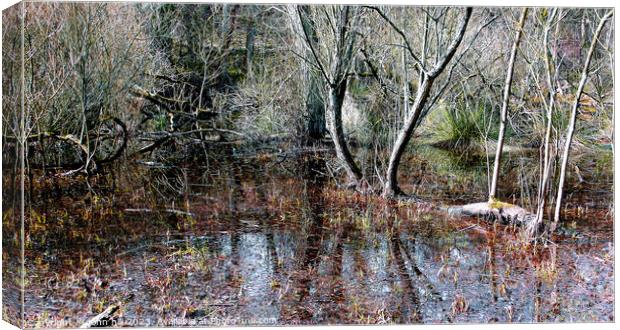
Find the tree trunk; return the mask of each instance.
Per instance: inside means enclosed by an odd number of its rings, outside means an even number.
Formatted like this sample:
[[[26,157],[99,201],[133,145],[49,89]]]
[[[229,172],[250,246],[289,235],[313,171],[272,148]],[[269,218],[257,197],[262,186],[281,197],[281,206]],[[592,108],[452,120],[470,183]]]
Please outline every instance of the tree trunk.
[[[336,85],[329,88],[329,102],[326,114],[327,127],[333,140],[337,156],[344,166],[351,184],[357,185],[363,176],[361,171],[355,162],[347,146],[342,123],[342,107],[343,105],[347,87],[347,79],[344,79]]]
[[[303,37],[308,50],[313,57],[326,86],[327,96],[327,106],[325,110],[325,122],[334,144],[337,156],[342,163],[352,186],[356,186],[363,177],[362,172],[356,164],[347,146],[342,125],[342,108],[345,98],[350,71],[355,54],[353,50],[356,42],[356,33],[352,33],[352,28],[356,25],[359,18],[355,13],[354,7],[344,6],[340,7],[340,12],[331,31],[334,35],[321,40],[326,42],[325,48],[330,61],[325,61],[320,51],[315,48],[320,46],[313,18],[308,6],[289,6],[288,10],[293,22],[293,28],[298,30]],[[317,117],[312,108],[310,126],[315,126],[312,119]],[[321,85],[313,87],[312,82],[309,87],[317,88]],[[312,102],[317,100],[313,98],[308,99]],[[314,91],[309,90],[311,97]],[[334,44],[329,44],[330,39]],[[293,15],[296,10],[297,15]]]
[[[327,131],[325,119],[325,105],[321,95],[321,91],[320,74],[314,70],[309,70],[305,78],[308,86],[306,97],[306,109],[308,116],[307,129],[308,141],[313,142],[322,139]]]
[[[613,10],[611,10],[602,18],[593,36],[592,40],[583,69],[580,82],[576,91],[569,125],[564,146],[562,161],[560,171],[560,175],[553,223],[550,229],[553,231],[557,225],[560,219],[560,213],[562,205],[563,190],[564,186],[567,166],[569,157],[570,149],[574,133],[578,108],[581,95],[585,86],[588,76],[589,67],[599,36],[606,22],[613,14]]]
[[[552,118],[555,101],[555,88],[553,82],[553,76],[552,69],[553,59],[549,47],[549,36],[552,25],[557,13],[558,9],[554,8],[545,26],[543,41],[543,47],[546,71],[546,78],[549,91],[549,102],[547,106],[546,119],[547,120],[543,146],[544,147],[542,176],[539,186],[536,220],[535,220],[537,224],[542,222],[547,198],[550,175],[551,164],[550,163],[550,143],[552,128]]]
[[[307,87],[305,101],[305,108],[308,120],[305,129],[306,129],[305,144],[312,144],[323,138],[327,131],[325,119],[325,104],[321,95],[321,74],[315,70],[311,69],[304,59],[299,61],[302,68],[304,82],[304,86]],[[300,24],[307,24],[306,28],[308,36],[311,42],[318,44],[319,40],[315,28],[314,22],[306,19],[304,23],[300,20]],[[312,53],[308,51],[306,47],[298,45],[297,49],[300,54],[304,54],[308,57],[312,57]],[[309,5],[300,6],[300,10],[308,17],[311,9]],[[294,10],[289,9],[290,12],[294,13]],[[297,33],[303,34],[302,30]]]
[[[403,129],[400,132],[396,140],[389,159],[385,185],[383,193],[384,197],[392,198],[404,194],[398,185],[398,168],[403,154],[413,134],[416,123],[420,116],[421,111],[427,101],[434,79],[430,77],[424,77],[421,85],[419,86],[416,97],[411,109],[411,114],[407,116]]]
[[[448,47],[447,51],[437,62],[431,70],[427,72],[422,71],[421,83],[419,87],[413,104],[402,128],[393,147],[388,164],[388,169],[386,175],[386,180],[383,191],[383,196],[387,198],[391,198],[404,194],[398,185],[398,168],[403,154],[407,145],[411,139],[416,128],[422,112],[427,102],[433,84],[435,80],[442,72],[453,57],[465,34],[466,28],[472,13],[472,8],[468,6],[460,22],[457,34]]]
[[[496,195],[498,178],[505,133],[505,124],[506,120],[513,74],[514,70],[514,65],[518,48],[521,38],[522,32],[528,9],[524,7],[518,25],[516,38],[513,44],[506,76],[501,113],[500,114],[500,127],[497,145],[490,191],[489,192],[489,200],[494,200]]]
[[[246,76],[249,80],[253,78],[253,60],[255,39],[256,33],[257,33],[254,15],[253,11],[250,15],[247,25],[246,44]],[[253,8],[251,6],[251,11]]]

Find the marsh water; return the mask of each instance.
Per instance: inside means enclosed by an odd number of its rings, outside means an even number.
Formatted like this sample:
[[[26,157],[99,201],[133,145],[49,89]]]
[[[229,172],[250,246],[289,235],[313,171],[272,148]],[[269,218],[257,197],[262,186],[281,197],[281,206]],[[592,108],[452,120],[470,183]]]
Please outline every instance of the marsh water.
[[[265,152],[232,154],[198,163],[169,165],[165,163],[126,161],[89,180],[78,177],[33,176],[30,183],[30,204],[26,211],[26,276],[25,308],[27,327],[77,326],[115,303],[121,306],[114,326],[134,326],[332,324],[537,322],[613,321],[614,300],[612,175],[610,166],[599,167],[585,156],[581,168],[583,182],[573,178],[561,233],[544,247],[524,243],[517,229],[474,218],[454,218],[425,205],[384,201],[375,194],[360,194],[339,187],[331,175],[336,166],[332,155],[315,151],[292,153]],[[487,171],[484,165],[458,162],[454,155],[420,153],[401,169],[403,188],[433,203],[446,205],[485,200]],[[530,158],[511,157],[514,174],[503,179],[503,199],[522,204],[532,193],[530,186],[514,178],[537,171],[526,165]]]

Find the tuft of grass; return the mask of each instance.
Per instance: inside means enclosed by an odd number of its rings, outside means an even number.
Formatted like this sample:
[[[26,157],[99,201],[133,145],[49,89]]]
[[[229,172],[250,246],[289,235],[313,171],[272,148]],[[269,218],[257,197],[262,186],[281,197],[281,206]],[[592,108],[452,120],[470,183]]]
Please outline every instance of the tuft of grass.
[[[486,103],[478,103],[473,106],[468,106],[465,101],[461,101],[452,106],[443,105],[428,116],[425,127],[431,136],[431,142],[436,146],[448,148],[461,148],[465,149],[482,144],[485,139],[497,137],[497,118],[493,118],[492,108],[490,104]]]

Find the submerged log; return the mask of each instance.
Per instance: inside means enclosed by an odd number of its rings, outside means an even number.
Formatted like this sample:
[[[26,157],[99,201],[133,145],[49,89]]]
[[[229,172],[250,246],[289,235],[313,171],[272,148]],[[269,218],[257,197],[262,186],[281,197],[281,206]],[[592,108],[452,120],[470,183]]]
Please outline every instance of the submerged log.
[[[172,209],[167,209],[157,210],[145,208],[136,209],[130,208],[128,208],[123,211],[129,213],[146,213],[163,212],[173,214],[178,216],[182,216],[195,217],[195,214],[193,213],[180,210]]]
[[[120,306],[118,305],[112,305],[105,310],[101,313],[86,322],[79,327],[80,328],[106,327],[113,326],[113,315],[119,310]]]

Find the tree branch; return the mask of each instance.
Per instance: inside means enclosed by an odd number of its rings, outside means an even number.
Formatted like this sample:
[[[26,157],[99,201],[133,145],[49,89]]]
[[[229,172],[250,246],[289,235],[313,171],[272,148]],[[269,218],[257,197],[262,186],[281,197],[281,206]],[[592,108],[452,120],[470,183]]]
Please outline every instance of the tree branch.
[[[408,39],[403,31],[394,23],[392,21],[382,10],[375,6],[361,6],[364,8],[370,9],[375,11],[395,30],[402,38],[410,55],[414,60],[418,66],[416,69],[420,72],[426,72],[424,66],[420,60],[415,54],[410,44]]]
[[[304,19],[299,5],[296,6],[296,7],[301,26],[304,33],[304,36],[306,40],[306,42],[310,49],[312,54],[316,61],[320,69],[320,71],[328,83],[328,84],[333,85],[333,84],[326,71],[324,68],[322,63],[312,44],[312,41],[309,36],[306,26],[306,24],[304,24]]]

